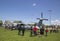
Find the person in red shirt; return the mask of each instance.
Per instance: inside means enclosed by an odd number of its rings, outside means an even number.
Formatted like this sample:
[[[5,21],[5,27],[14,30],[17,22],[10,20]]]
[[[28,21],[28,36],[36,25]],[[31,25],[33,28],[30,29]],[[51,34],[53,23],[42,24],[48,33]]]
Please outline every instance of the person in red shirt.
[[[48,31],[47,27],[45,31],[46,33],[46,37],[48,32]]]
[[[36,25],[35,24],[33,28],[34,34],[35,37],[37,35],[36,31],[37,31]]]

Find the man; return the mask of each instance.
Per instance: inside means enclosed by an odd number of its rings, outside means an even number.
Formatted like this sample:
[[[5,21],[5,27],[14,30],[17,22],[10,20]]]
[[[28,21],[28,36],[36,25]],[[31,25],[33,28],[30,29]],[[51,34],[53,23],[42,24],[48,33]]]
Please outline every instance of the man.
[[[40,34],[41,36],[44,35],[44,28],[42,28],[44,27],[40,28]]]
[[[17,25],[18,29],[18,35],[20,35],[22,30],[22,28],[20,24]]]
[[[22,32],[22,36],[24,36],[25,30],[24,24],[21,24]]]
[[[34,34],[35,37],[37,35],[36,30],[37,32],[36,23],[33,28]]]
[[[13,30],[14,26],[14,24],[12,24],[11,28],[11,32]]]
[[[31,25],[30,32],[30,36],[32,37],[33,30]]]

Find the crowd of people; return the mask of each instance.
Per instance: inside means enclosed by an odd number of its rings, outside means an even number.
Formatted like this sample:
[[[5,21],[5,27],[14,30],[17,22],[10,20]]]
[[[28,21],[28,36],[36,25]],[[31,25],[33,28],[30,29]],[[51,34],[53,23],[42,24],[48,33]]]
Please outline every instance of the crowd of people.
[[[37,28],[36,23],[33,27],[32,25],[29,30],[30,30],[30,34],[31,38],[33,36],[41,35],[39,36],[45,36],[43,35],[47,36],[48,35],[48,31],[49,31],[47,26],[46,29],[42,26],[41,28]],[[25,25],[23,24],[17,24],[16,27],[18,31],[18,35],[20,35],[24,36],[25,32]],[[51,27],[50,32],[50,33],[55,32],[59,31],[55,29],[56,28]],[[4,27],[6,28],[5,29],[8,27],[10,29],[11,29],[11,32],[15,26],[14,25],[10,26],[9,25]],[[10,27],[11,27],[11,28],[10,28]]]
[[[43,36],[44,34],[44,30],[45,32],[44,27],[38,29],[36,26],[36,23],[33,27],[32,25],[30,29],[29,28],[30,32],[30,36],[32,36],[30,37],[39,35]],[[24,24],[20,24],[19,26],[18,24],[18,35],[20,35],[24,36],[25,30]],[[47,28],[46,31],[46,35],[47,37],[48,30]],[[37,32],[37,30],[38,30],[38,31]]]

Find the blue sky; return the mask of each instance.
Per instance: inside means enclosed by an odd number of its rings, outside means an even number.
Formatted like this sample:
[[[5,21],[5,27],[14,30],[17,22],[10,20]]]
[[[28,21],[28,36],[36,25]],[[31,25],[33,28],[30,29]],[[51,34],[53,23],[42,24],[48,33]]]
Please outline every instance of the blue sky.
[[[39,21],[35,18],[40,18],[41,14],[42,11],[43,13],[43,18],[47,18],[49,20],[47,21],[42,22],[45,24],[49,24],[50,16],[51,13],[51,19],[52,21],[56,20],[60,20],[60,0],[0,0],[0,20],[4,20],[2,21],[7,20],[12,20],[10,21],[15,20],[21,20],[26,23],[31,22],[37,22]],[[49,10],[52,10],[50,13]]]

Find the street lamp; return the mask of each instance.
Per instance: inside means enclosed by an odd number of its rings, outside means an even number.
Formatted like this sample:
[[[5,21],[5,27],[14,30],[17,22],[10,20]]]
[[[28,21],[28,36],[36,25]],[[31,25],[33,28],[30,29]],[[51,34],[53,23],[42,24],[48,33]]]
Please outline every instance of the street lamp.
[[[50,26],[51,24],[51,14],[52,10],[48,10],[50,14]]]

